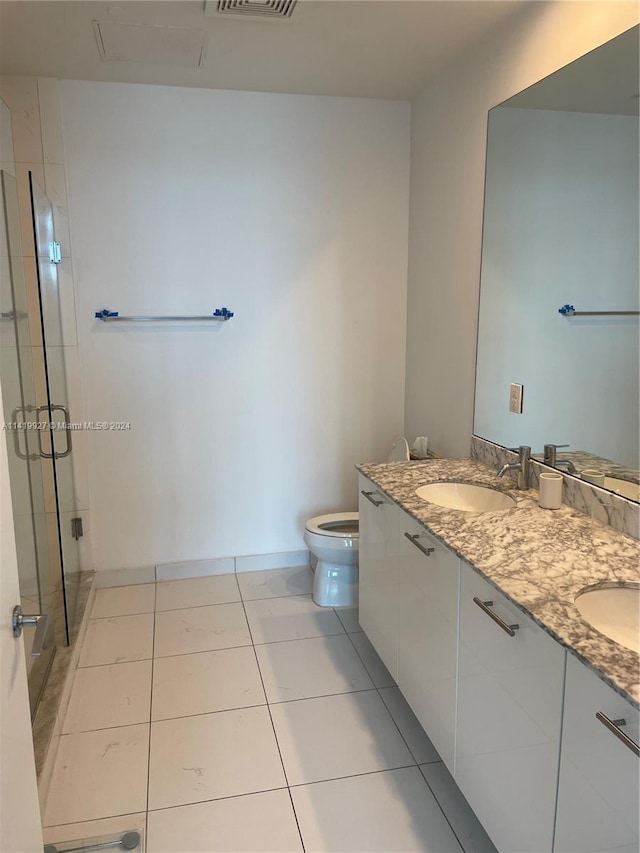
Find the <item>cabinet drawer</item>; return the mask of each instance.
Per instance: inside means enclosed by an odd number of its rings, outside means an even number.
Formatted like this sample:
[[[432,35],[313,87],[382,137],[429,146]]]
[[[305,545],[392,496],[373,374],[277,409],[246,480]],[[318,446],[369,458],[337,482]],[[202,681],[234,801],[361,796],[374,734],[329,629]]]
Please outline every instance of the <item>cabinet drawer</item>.
[[[626,721],[618,727],[637,744],[639,740],[638,728],[639,712],[612,690],[574,656],[568,654],[560,774],[554,850],[560,853],[622,850],[637,851],[639,839],[638,824],[640,761],[635,753],[612,733],[595,714],[603,714],[611,721]]]
[[[463,562],[461,568],[460,632],[455,768],[454,774],[458,784],[498,849],[502,851],[550,851],[552,847],[559,753],[565,657],[564,649]]]

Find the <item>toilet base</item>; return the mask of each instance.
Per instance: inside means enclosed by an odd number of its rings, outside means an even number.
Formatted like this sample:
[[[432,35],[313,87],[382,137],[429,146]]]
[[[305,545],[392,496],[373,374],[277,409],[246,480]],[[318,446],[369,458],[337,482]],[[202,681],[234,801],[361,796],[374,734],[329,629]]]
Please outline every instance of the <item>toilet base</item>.
[[[358,602],[358,566],[334,563],[319,559],[315,569],[313,585],[313,599],[316,604],[323,607],[343,607],[356,606]]]

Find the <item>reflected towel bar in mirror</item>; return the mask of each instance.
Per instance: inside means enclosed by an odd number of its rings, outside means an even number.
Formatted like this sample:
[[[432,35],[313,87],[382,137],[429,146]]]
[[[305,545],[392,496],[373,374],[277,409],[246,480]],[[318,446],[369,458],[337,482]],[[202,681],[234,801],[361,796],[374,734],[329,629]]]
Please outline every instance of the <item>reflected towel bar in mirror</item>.
[[[558,309],[558,313],[566,317],[583,316],[640,316],[640,311],[611,311],[607,310],[599,311],[577,311],[573,305],[567,304]]]
[[[233,317],[235,314],[224,307],[215,310],[211,315],[175,315],[157,316],[151,315],[121,316],[119,312],[115,312],[104,309],[95,313],[95,318],[105,322],[153,322],[176,321],[227,321]]]

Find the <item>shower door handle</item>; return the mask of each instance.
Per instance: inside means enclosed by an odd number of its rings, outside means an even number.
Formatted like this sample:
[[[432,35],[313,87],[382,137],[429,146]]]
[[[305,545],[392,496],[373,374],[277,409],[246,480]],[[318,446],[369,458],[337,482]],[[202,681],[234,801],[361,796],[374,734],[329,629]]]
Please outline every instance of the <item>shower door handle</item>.
[[[20,459],[26,460],[30,459],[28,453],[23,453],[20,447],[19,435],[21,431],[18,426],[18,414],[24,415],[24,407],[16,407],[12,413],[12,428],[14,444],[14,450],[16,454]],[[25,423],[24,416],[21,423]]]
[[[66,439],[66,448],[64,452],[60,453],[55,452],[55,447],[52,436],[52,446],[54,446],[54,454],[56,459],[67,457],[71,454],[72,450],[71,427],[70,413],[68,408],[60,404],[50,406],[51,411],[55,410],[60,411],[64,414],[64,418]]]
[[[20,638],[24,625],[32,625],[36,627],[36,630],[31,651],[31,656],[40,656],[42,652],[48,624],[48,614],[24,614],[20,605],[16,605],[13,610],[12,623],[12,633],[15,638]]]
[[[15,408],[12,413],[12,428],[14,444],[14,450],[17,456],[21,459],[29,461],[34,461],[39,458],[39,454],[31,454],[22,452],[20,445],[19,436],[21,432],[25,432],[25,441],[26,439],[26,420],[24,416],[26,412],[33,412],[38,410],[34,407],[30,406],[21,406]],[[20,423],[25,424],[25,429],[21,430],[18,426],[18,414],[23,415]],[[40,447],[40,433],[38,429],[38,442]],[[27,443],[27,451],[28,449],[28,441]]]
[[[70,414],[68,408],[60,404],[53,404],[49,406],[45,405],[38,407],[38,418],[41,411],[47,412],[51,423],[53,423],[52,416],[52,411],[63,411],[64,417],[66,440],[66,447],[64,452],[58,453],[55,449],[55,441],[54,436],[55,430],[51,430],[51,443],[52,453],[49,453],[42,449],[42,445],[39,430],[38,433],[40,448],[40,455],[44,458],[53,458],[58,459],[66,457],[70,455],[72,450],[71,432],[70,425]]]
[[[53,451],[54,449],[53,440],[53,436],[51,436],[51,444],[52,452],[50,453],[44,450],[42,446],[42,441],[40,425],[40,414],[43,410],[51,421],[51,416],[47,405],[36,407],[38,426],[38,436],[39,454],[42,458],[49,459],[53,459],[55,454]]]

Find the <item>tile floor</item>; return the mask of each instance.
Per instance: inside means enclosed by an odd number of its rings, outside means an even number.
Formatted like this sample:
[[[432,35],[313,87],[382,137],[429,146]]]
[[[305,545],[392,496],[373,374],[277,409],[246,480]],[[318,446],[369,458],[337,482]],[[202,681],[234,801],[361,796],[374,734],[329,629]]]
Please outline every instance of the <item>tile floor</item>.
[[[298,851],[349,853],[357,851],[494,851],[490,842],[357,622],[357,610],[318,609],[311,600],[311,570],[301,567],[98,590],[85,639],[44,814],[45,842],[52,844],[135,829],[145,830],[147,853],[250,853]]]

